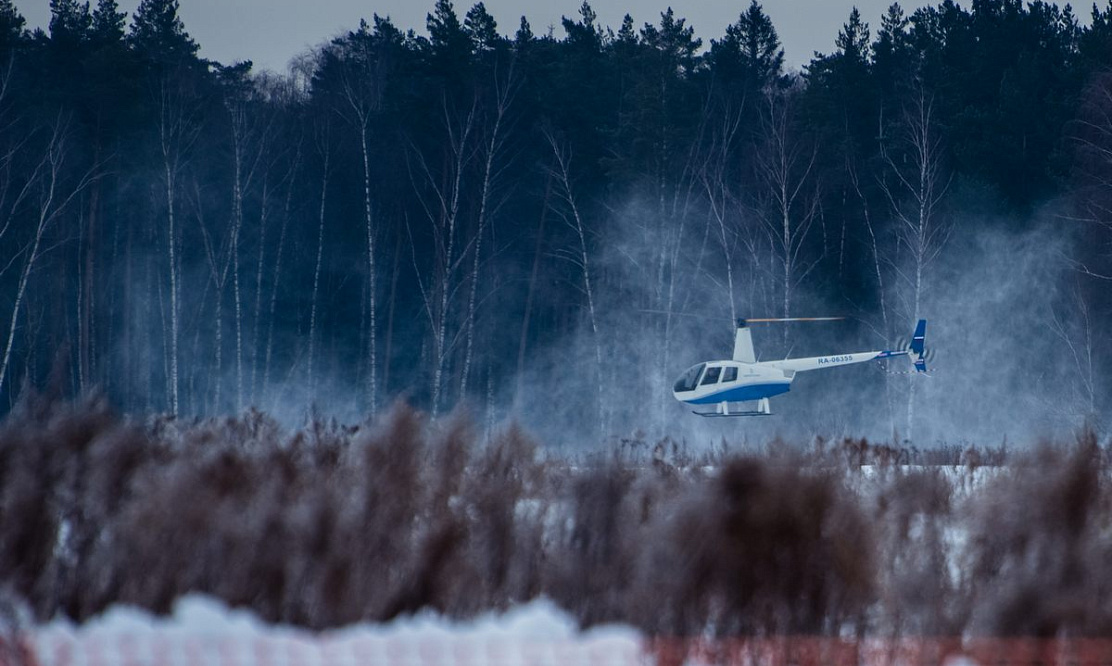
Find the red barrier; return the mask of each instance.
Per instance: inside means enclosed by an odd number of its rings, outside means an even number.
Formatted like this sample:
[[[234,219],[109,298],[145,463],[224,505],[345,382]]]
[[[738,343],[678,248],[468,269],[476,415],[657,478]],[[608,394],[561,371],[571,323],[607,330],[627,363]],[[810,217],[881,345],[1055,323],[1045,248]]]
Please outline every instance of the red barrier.
[[[1029,666],[1112,666],[1112,639],[1053,639],[1009,638],[1005,639],[913,638],[848,640],[833,638],[800,637],[775,637],[755,639],[690,640],[678,639],[653,639],[646,642],[644,650],[649,662],[662,666],[679,666],[683,664],[710,664],[726,666]]]

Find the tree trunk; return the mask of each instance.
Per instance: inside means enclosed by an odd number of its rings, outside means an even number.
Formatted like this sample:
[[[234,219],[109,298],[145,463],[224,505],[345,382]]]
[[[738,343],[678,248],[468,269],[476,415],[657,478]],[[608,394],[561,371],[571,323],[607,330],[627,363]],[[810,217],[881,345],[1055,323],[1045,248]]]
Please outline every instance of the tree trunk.
[[[396,235],[396,243],[393,262],[386,328],[386,335],[383,364],[382,391],[388,393],[390,389],[390,373],[393,354],[393,340],[395,307],[402,245],[402,237],[399,231]]]
[[[308,382],[311,392],[315,392],[314,361],[319,285],[322,265],[325,218],[330,157],[330,149],[327,136],[323,148],[323,156],[324,162],[321,183],[321,201],[319,211],[318,238],[311,302],[308,360]]]
[[[0,360],[0,391],[2,391],[9,368],[15,335],[18,327],[18,319],[25,295],[28,281],[38,257],[42,238],[48,224],[52,216],[51,208],[53,204],[56,184],[56,174],[51,175],[45,202],[40,205],[39,218],[34,238],[29,250],[27,259],[21,272],[14,300],[7,339],[2,360]]]
[[[240,281],[239,241],[243,217],[242,164],[242,137],[237,134],[236,138],[233,195],[233,224],[231,244],[233,283],[236,349],[236,412],[243,410],[244,382],[243,362],[242,303]]]
[[[94,381],[93,377],[95,372],[94,360],[96,351],[95,344],[94,314],[97,310],[95,299],[96,267],[95,259],[97,250],[100,191],[100,182],[94,182],[91,189],[84,252],[85,258],[81,289],[81,307],[79,315],[79,330],[78,361],[81,392],[85,392]],[[94,164],[99,163],[100,145],[98,139],[94,152]]]
[[[377,382],[377,293],[375,239],[375,230],[373,226],[366,121],[364,117],[360,129],[364,182],[364,209],[367,247],[368,279],[369,328],[368,353],[369,361],[368,396],[369,408],[371,417],[376,416],[378,407]]]
[[[249,386],[249,391],[253,404],[258,402],[258,387],[259,352],[261,341],[260,337],[262,327],[261,316],[263,297],[263,281],[268,224],[270,212],[270,198],[269,171],[264,174],[260,206],[259,231],[259,242],[255,281],[254,307],[252,316],[253,326],[253,338],[251,348],[251,370]]]
[[[175,415],[179,413],[178,374],[179,374],[178,361],[179,328],[178,315],[178,292],[175,219],[174,210],[175,188],[175,176],[168,156],[165,161],[166,197],[168,212],[167,244],[170,281],[170,335],[171,339],[169,365],[169,384],[170,412]]]
[[[513,400],[513,408],[515,413],[520,412],[521,402],[524,391],[525,362],[529,329],[542,254],[547,214],[549,209],[553,177],[551,172],[546,180],[545,191],[535,245],[533,262],[527,294],[519,340],[519,346],[517,359],[516,388]]]
[[[282,263],[287,232],[291,214],[293,194],[295,189],[297,171],[300,167],[302,142],[299,138],[294,157],[289,171],[286,177],[286,185],[287,189],[283,209],[283,215],[273,269],[268,313],[266,347],[263,374],[263,393],[269,393],[270,379],[273,351],[274,327],[277,308],[277,299],[280,283]]]
[[[497,112],[487,149],[478,217],[478,230],[476,234],[466,325],[467,329],[465,359],[461,377],[460,392],[461,399],[465,399],[469,372],[472,363],[476,304],[482,243],[487,222],[489,198],[492,186],[493,167],[500,141],[500,131],[508,100],[502,95],[497,102]]]
[[[558,169],[558,175],[563,186],[564,198],[570,209],[573,221],[572,226],[578,242],[576,262],[581,270],[585,295],[587,299],[589,317],[596,359],[597,397],[599,434],[603,437],[608,428],[604,397],[604,371],[602,346],[590,269],[590,261],[586,240],[586,229],[577,207],[570,180],[568,159],[558,145],[554,137],[549,135],[548,139],[553,150]]]

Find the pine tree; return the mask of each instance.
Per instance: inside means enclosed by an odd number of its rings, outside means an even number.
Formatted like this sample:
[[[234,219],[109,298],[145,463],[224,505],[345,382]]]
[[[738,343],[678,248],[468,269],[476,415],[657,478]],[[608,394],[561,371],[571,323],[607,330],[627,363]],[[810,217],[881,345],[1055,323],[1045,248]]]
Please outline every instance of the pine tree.
[[[528,48],[535,38],[530,25],[525,16],[521,16],[519,27],[514,37],[514,48],[518,53],[522,53]]]
[[[1095,71],[1112,66],[1112,0],[1102,11],[1094,2],[1091,11],[1091,20],[1089,29],[1082,32],[1078,39],[1078,49],[1081,61],[1088,69]]]
[[[25,36],[24,28],[26,21],[15,6],[12,0],[0,0],[0,52],[6,52],[15,47]]]
[[[714,65],[716,75],[727,85],[734,81],[740,81],[745,92],[750,93],[767,89],[780,83],[783,77],[784,53],[777,33],[770,19],[756,0],[752,0],[748,9],[740,15],[737,21],[726,28],[726,36],[720,41],[712,41],[710,58]]]
[[[888,9],[882,19],[873,48],[873,71],[881,97],[881,102],[887,107],[896,105],[894,99],[899,91],[909,87],[913,78],[918,75],[915,54],[911,38],[910,23],[899,3],[893,3]]]
[[[49,24],[51,41],[60,44],[74,44],[82,42],[87,38],[92,21],[89,3],[79,3],[75,0],[50,0],[51,18]]]
[[[94,42],[102,44],[118,43],[124,38],[126,13],[119,11],[116,0],[98,0],[98,4],[91,17],[91,38]]]
[[[624,15],[622,23],[618,32],[616,40],[618,44],[629,46],[630,45],[636,45],[638,41],[638,35],[634,28],[632,16],[628,13]]]
[[[881,26],[877,34],[877,39],[873,48],[874,63],[878,64],[886,61],[895,64],[903,64],[911,52],[910,21],[906,16],[901,6],[897,3],[893,3],[887,10],[881,21]],[[893,68],[886,63],[884,67],[886,71]]]
[[[584,0],[579,10],[580,21],[576,22],[566,17],[562,17],[561,22],[566,33],[568,44],[579,49],[594,52],[601,51],[603,44],[603,31],[597,24],[597,15],[591,7],[588,1]]]
[[[457,54],[466,48],[466,44],[469,37],[463,28],[456,13],[451,0],[437,0],[433,13],[426,15],[426,25],[430,38],[430,44],[435,52],[445,54]]]
[[[848,66],[866,68],[870,55],[870,34],[868,24],[862,20],[859,10],[854,7],[846,24],[844,24],[836,39],[836,45],[842,58]]]
[[[45,92],[55,95],[64,106],[84,108],[87,94],[94,92],[89,89],[90,82],[85,67],[89,63],[87,46],[90,35],[91,17],[88,3],[80,3],[76,0],[50,0],[51,18],[49,24],[50,35],[47,52],[51,76],[55,83]]]
[[[645,44],[659,52],[662,57],[664,65],[674,73],[678,71],[689,74],[694,68],[696,53],[702,44],[702,40],[694,37],[694,28],[685,25],[686,19],[682,18],[676,19],[670,6],[661,16],[661,23],[659,28],[646,23],[642,31],[642,38]]]
[[[457,87],[469,78],[467,74],[469,68],[472,49],[472,40],[461,23],[450,0],[437,0],[433,13],[427,15],[426,24],[429,35],[428,48],[428,60],[432,73],[453,84]]]
[[[851,154],[868,154],[877,134],[875,120],[879,113],[876,103],[875,83],[871,75],[871,48],[868,24],[862,21],[859,11],[855,7],[836,37],[836,51],[829,55],[817,54],[807,69],[808,89],[807,94],[811,101],[812,123],[824,126],[824,133],[830,135],[828,145],[840,145]]]
[[[479,2],[472,7],[465,16],[464,29],[472,42],[474,52],[481,53],[495,50],[501,41],[501,37],[498,35],[496,21],[487,11],[483,3]]]
[[[178,15],[179,7],[179,0],[141,0],[133,19],[129,40],[140,54],[150,60],[163,63],[180,63],[196,58],[199,46],[186,31],[183,23]]]

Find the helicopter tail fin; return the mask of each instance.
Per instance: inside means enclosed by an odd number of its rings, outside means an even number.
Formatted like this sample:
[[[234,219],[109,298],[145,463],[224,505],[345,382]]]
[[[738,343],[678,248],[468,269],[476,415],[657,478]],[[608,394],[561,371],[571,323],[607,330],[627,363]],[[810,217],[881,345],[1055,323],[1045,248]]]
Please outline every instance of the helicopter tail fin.
[[[919,319],[913,335],[910,347],[910,357],[917,372],[926,372],[925,335],[926,319]]]

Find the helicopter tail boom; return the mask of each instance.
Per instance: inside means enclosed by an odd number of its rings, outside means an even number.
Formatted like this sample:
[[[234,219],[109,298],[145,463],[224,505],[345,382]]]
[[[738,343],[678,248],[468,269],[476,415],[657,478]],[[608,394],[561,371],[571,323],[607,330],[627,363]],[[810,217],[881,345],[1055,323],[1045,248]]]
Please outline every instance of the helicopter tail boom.
[[[908,355],[908,351],[870,351],[817,357],[799,358],[765,362],[760,364],[777,368],[788,373],[801,372],[866,362],[890,357]]]
[[[884,359],[900,356],[909,356],[917,372],[926,372],[926,364],[925,335],[926,320],[918,320],[910,347],[905,350],[892,350],[872,351],[824,356],[771,361],[759,364],[777,368],[787,373],[807,371]]]

